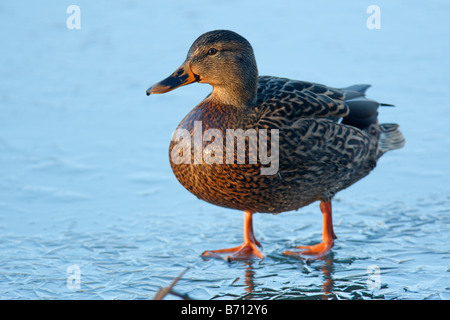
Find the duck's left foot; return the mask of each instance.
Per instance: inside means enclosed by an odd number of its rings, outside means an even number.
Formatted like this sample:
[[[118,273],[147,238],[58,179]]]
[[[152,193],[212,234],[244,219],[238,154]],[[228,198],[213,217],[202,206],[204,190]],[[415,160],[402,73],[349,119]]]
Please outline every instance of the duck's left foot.
[[[240,260],[246,260],[259,258],[263,260],[264,256],[257,247],[256,243],[250,242],[244,242],[241,246],[225,249],[206,251],[202,253],[202,257],[211,258],[219,258],[223,259],[227,261]]]
[[[227,261],[240,260],[245,260],[259,258],[263,260],[264,256],[257,247],[261,247],[260,243],[256,239],[253,232],[252,219],[252,213],[249,211],[244,211],[244,241],[242,245],[237,247],[225,249],[206,251],[202,253],[202,257],[215,258],[221,258]]]
[[[299,257],[303,255],[313,255],[308,260],[315,260],[323,257],[327,255],[331,250],[334,244],[334,240],[337,238],[335,234],[333,229],[332,218],[332,212],[331,201],[326,202],[321,202],[320,206],[323,216],[323,227],[322,242],[318,244],[309,246],[297,246],[296,249],[302,249],[302,251],[284,251],[283,254],[288,255]]]
[[[308,259],[315,260],[320,259],[328,254],[333,246],[333,241],[329,241],[327,242],[323,242],[315,245],[305,246],[299,246],[295,247],[302,250],[300,251],[293,251],[285,250],[282,254],[300,257],[303,255],[311,255],[313,256]]]

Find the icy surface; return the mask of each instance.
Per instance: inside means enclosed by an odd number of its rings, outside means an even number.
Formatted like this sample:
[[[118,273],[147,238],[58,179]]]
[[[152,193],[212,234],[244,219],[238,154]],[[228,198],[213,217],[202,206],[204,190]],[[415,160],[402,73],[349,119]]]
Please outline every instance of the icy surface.
[[[0,6],[0,221],[0,299],[149,299],[187,267],[191,268],[175,288],[195,299],[324,299],[450,299],[450,134],[449,1],[323,1],[127,1],[49,1],[4,1]],[[405,148],[385,155],[371,175],[337,196],[334,205],[335,230],[339,238],[330,256],[309,265],[281,254],[285,248],[321,240],[321,215],[317,204],[281,215],[255,215],[255,231],[267,257],[262,262],[230,263],[199,258],[202,251],[238,245],[242,240],[242,213],[201,202],[180,186],[171,172],[167,151],[171,134],[183,116],[211,90],[208,85],[193,84],[164,95],[146,97],[146,87],[170,74],[182,63],[192,41],[203,32],[215,29],[231,29],[245,36],[254,47],[260,74],[283,76],[341,87],[357,83],[371,83],[368,96],[397,106],[380,110],[380,121],[399,123],[407,141]],[[66,8],[73,3],[81,8],[81,30],[68,30]],[[366,8],[373,3],[381,8],[381,29],[368,30]],[[79,290],[69,285],[67,267],[77,265],[81,273]],[[379,282],[374,281],[372,270],[379,270]]]

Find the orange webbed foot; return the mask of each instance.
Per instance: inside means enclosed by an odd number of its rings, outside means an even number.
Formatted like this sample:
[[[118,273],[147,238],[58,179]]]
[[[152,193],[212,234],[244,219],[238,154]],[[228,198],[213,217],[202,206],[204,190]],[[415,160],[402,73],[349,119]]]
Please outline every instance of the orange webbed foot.
[[[330,252],[332,247],[333,247],[333,241],[329,242],[322,242],[318,244],[314,245],[306,246],[299,246],[295,247],[302,250],[300,251],[293,251],[285,250],[282,254],[300,257],[304,255],[311,255],[311,257],[307,260],[316,260],[321,258],[325,256]]]
[[[253,231],[252,220],[252,213],[248,211],[244,211],[244,240],[243,244],[237,247],[216,250],[206,251],[202,253],[202,257],[209,258],[218,258],[225,259],[226,261],[255,259],[256,258],[262,259],[265,257],[257,247],[261,247],[260,243],[255,239]]]
[[[257,258],[263,259],[264,256],[257,247],[256,243],[250,242],[246,243],[244,242],[241,246],[225,249],[206,251],[202,253],[202,257],[209,258],[219,258],[223,259],[227,261],[242,260],[256,259]]]
[[[296,248],[302,251],[293,251],[285,250],[282,254],[300,257],[303,255],[309,255],[313,256],[307,260],[316,260],[321,258],[327,255],[331,250],[334,244],[334,240],[337,238],[335,234],[333,229],[332,218],[332,213],[331,202],[321,202],[320,206],[323,216],[323,227],[322,242],[318,244],[314,245],[306,246],[297,246]]]

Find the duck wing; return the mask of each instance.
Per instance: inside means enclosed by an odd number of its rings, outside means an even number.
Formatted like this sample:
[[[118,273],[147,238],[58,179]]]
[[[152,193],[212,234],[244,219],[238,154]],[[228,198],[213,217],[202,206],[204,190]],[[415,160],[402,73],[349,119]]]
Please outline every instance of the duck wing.
[[[258,128],[279,129],[279,175],[283,182],[291,185],[299,184],[306,185],[316,198],[329,199],[337,192],[349,186],[365,176],[376,166],[379,130],[376,124],[376,116],[379,103],[365,98],[364,93],[368,85],[359,85],[341,89],[331,88],[320,84],[274,77],[259,77],[258,105],[263,112],[258,122]],[[344,123],[349,115],[353,115],[353,125]],[[370,121],[363,123],[359,118],[367,120],[369,114]],[[365,113],[360,110],[371,109]]]
[[[269,113],[273,121],[277,120],[287,124],[301,118],[327,118],[336,121],[348,115],[350,111],[345,101],[345,91],[329,87],[320,84],[309,82],[269,76],[262,76],[258,78],[258,84],[257,105],[262,107]]]
[[[270,114],[271,121],[276,121],[279,125],[292,123],[302,118],[325,118],[330,120],[348,125],[364,130],[377,122],[378,110],[379,106],[392,106],[392,105],[380,103],[365,96],[365,91],[371,86],[366,84],[353,85],[345,88],[334,88],[316,83],[269,76],[262,76],[258,78],[258,84],[257,105],[262,107],[265,113]]]

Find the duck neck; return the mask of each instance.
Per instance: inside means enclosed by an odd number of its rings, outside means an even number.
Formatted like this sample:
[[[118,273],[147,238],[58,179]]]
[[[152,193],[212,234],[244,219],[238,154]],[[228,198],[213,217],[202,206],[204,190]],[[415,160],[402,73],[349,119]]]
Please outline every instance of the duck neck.
[[[258,80],[258,71],[254,60],[250,63],[243,65],[244,61],[248,61],[252,59],[243,59],[238,62],[241,64],[230,65],[228,69],[222,73],[222,76],[220,80],[215,82],[212,80],[213,90],[209,98],[214,102],[225,105],[232,105],[237,107],[254,106],[256,103]]]
[[[238,107],[248,106],[252,106],[256,104],[257,87],[256,83],[251,85],[244,85],[239,82],[233,82],[225,86],[219,85],[214,86],[211,94],[209,98],[213,102],[224,105],[230,105]]]

